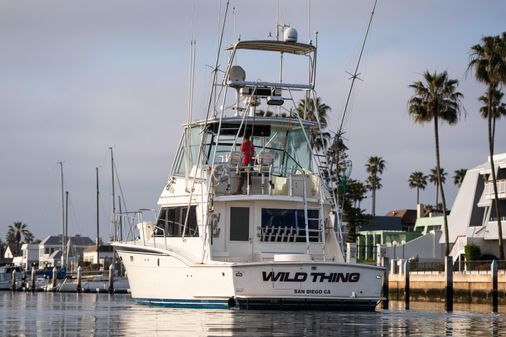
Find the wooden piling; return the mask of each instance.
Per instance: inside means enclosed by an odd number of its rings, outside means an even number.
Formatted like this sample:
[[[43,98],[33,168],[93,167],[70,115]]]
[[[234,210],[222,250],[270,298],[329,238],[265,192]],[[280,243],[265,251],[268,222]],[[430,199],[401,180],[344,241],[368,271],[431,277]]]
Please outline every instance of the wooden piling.
[[[445,263],[446,282],[445,295],[445,308],[447,312],[452,312],[453,310],[453,260],[452,256],[446,256]]]
[[[389,305],[389,261],[388,257],[382,257],[382,266],[385,268],[383,282],[383,296],[384,298],[382,302],[382,309],[388,309]]]
[[[410,264],[409,260],[406,260],[405,265],[404,271],[405,273],[405,309],[408,310],[410,309]]]
[[[57,270],[55,266],[52,271],[52,289],[50,290],[55,291],[56,291],[57,279]]]
[[[77,293],[81,293],[82,289],[81,284],[81,268],[80,265],[77,269],[77,284],[76,289]]]
[[[31,273],[31,281],[30,288],[31,292],[35,292],[36,282],[36,277],[35,268],[36,267],[32,266]]]
[[[113,285],[114,278],[113,274],[114,272],[114,267],[112,263],[109,267],[109,283],[108,292],[111,294],[115,293],[114,292],[114,283]]]
[[[11,290],[14,292],[16,292],[17,288],[16,290],[16,270],[12,270],[11,277]]]
[[[493,260],[491,264],[492,284],[492,308],[494,313],[498,313],[498,264],[496,260]]]

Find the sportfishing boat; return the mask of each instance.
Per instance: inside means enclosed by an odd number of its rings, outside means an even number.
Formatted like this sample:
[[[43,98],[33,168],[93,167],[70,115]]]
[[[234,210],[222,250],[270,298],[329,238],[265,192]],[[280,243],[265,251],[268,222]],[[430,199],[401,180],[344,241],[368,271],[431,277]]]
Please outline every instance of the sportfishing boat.
[[[145,220],[142,212],[137,213],[138,224],[131,225],[126,239],[113,243],[126,269],[132,296],[137,302],[178,307],[310,309],[374,310],[381,296],[384,268],[345,262],[339,214],[324,150],[314,144],[323,135],[318,114],[296,108],[300,98],[306,102],[316,98],[315,90],[317,43],[298,43],[296,30],[288,27],[282,33],[283,39],[239,41],[226,48],[230,55],[222,80],[213,82],[206,118],[192,121],[191,106],[169,177],[158,201],[160,207],[154,223]],[[276,81],[247,80],[245,70],[236,63],[238,53],[259,53],[278,54],[280,62],[279,76]],[[302,84],[284,82],[283,63],[286,56],[299,58],[306,69],[301,70]],[[266,111],[260,111],[261,104],[266,106]]]

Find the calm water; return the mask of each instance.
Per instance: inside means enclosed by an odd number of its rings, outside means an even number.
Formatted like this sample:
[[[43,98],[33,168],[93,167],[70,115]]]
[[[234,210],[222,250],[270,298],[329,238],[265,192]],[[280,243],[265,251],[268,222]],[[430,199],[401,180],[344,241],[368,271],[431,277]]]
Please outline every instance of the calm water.
[[[0,292],[0,334],[6,336],[184,336],[348,336],[506,336],[506,316],[504,312],[493,314],[489,312],[489,306],[456,306],[454,313],[448,314],[443,311],[443,306],[438,304],[411,303],[412,310],[406,311],[402,309],[402,304],[393,302],[391,310],[368,313],[326,312],[301,312],[176,309],[139,305],[132,301],[128,295],[86,294],[18,293]]]

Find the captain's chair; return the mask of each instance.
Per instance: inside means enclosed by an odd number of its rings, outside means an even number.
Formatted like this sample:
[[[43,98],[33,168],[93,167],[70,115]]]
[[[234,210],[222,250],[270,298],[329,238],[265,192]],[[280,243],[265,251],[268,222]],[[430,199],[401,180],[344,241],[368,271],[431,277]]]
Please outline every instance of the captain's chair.
[[[274,159],[275,156],[273,152],[262,152],[257,155],[255,169],[261,175],[262,193],[263,194],[265,193],[264,189],[265,185],[265,176],[267,175],[269,178],[269,194],[271,193],[272,183],[271,178]]]

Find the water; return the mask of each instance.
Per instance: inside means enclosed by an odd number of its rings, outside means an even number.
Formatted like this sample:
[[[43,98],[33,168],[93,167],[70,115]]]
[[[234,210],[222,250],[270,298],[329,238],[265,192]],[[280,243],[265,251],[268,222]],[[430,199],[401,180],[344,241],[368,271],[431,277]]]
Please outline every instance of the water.
[[[502,308],[499,314],[490,313],[490,306],[469,306],[455,305],[455,312],[448,314],[443,311],[444,305],[412,302],[411,306],[412,310],[406,311],[402,309],[402,303],[392,302],[392,309],[368,313],[338,312],[307,312],[188,309],[176,309],[138,305],[127,295],[87,294],[20,293],[0,292],[0,334],[6,336],[186,336],[370,336],[506,336],[506,308]]]

